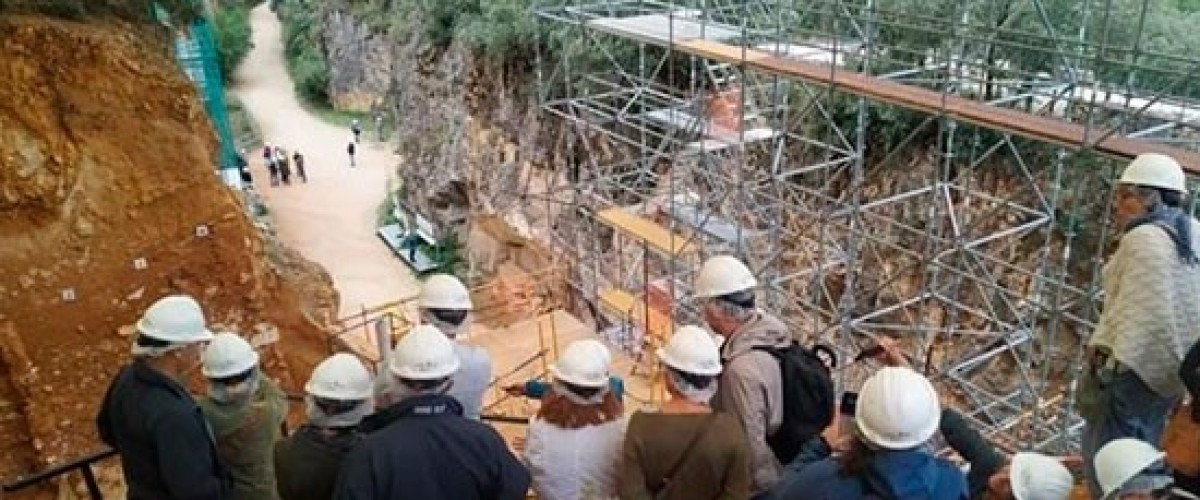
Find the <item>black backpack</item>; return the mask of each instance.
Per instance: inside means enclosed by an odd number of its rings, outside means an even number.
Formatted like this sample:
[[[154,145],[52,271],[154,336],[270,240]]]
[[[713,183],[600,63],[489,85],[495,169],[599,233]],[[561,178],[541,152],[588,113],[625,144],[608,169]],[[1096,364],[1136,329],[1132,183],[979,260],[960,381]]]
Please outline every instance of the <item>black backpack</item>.
[[[790,346],[779,348],[759,346],[753,349],[770,353],[779,363],[781,372],[784,419],[778,431],[767,437],[767,441],[778,460],[785,465],[791,462],[805,443],[822,433],[834,420],[836,398],[830,368],[836,365],[836,356],[832,349],[823,345],[806,348],[793,341]],[[831,365],[823,361],[818,353],[828,355]]]

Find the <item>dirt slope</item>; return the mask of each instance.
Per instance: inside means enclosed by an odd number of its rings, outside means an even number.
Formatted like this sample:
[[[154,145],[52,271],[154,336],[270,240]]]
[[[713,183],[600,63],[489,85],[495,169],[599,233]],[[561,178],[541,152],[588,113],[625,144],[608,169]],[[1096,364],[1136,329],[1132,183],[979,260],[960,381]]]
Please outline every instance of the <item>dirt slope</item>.
[[[260,151],[250,154],[256,186],[270,209],[280,240],[327,268],[341,295],[341,314],[346,315],[358,312],[364,305],[370,307],[414,295],[419,287],[411,272],[380,242],[374,233],[377,209],[385,197],[389,172],[393,171],[397,159],[387,146],[367,139],[372,134],[371,125],[364,122],[364,140],[358,149],[358,167],[350,169],[346,149],[350,135],[349,130],[323,122],[302,107],[296,96],[284,62],[280,23],[265,3],[252,10],[253,49],[237,72],[231,89],[241,100],[259,126],[265,141],[291,150],[300,149],[307,158],[309,183],[270,188]]]
[[[267,352],[268,369],[290,382],[303,379],[324,353],[324,330],[314,321],[331,313],[319,310],[337,301],[326,274],[298,256],[266,242],[244,214],[240,200],[214,176],[216,142],[195,91],[162,48],[149,46],[120,28],[27,17],[0,17],[0,170],[0,334],[0,367],[0,375],[12,384],[0,384],[0,407],[16,405],[25,418],[0,418],[0,435],[6,436],[0,458],[0,479],[30,468],[30,445],[39,463],[55,463],[97,449],[92,418],[107,383],[127,354],[130,339],[117,333],[154,300],[173,291],[193,294],[205,305],[210,321],[231,325],[248,334],[256,324],[277,326],[287,353]],[[8,444],[13,435],[30,436],[24,446]],[[198,225],[208,226],[207,235],[197,236]],[[146,268],[137,270],[138,258],[145,259]],[[282,275],[275,267],[289,266]]]

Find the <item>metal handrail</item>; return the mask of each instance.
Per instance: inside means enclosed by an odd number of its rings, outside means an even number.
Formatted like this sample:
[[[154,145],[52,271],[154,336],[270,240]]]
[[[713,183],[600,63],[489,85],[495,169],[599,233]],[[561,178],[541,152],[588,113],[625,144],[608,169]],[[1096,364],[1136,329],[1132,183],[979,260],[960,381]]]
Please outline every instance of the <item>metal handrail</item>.
[[[83,476],[90,498],[95,499],[102,499],[103,497],[91,465],[95,463],[117,455],[116,450],[109,448],[68,462],[53,466],[45,470],[32,474],[22,476],[10,483],[4,484],[0,489],[5,493],[12,493],[51,480],[79,469]]]
[[[49,481],[78,470],[83,476],[89,497],[93,500],[103,500],[103,496],[92,467],[95,463],[117,455],[117,450],[110,448],[103,450],[66,462],[52,466],[44,470],[19,477],[13,481],[0,486],[0,490],[4,493],[13,493]],[[480,420],[505,424],[528,424],[528,418],[499,415],[481,415]],[[304,396],[298,394],[288,393],[286,397],[289,403],[300,403],[304,402]],[[282,435],[289,435],[286,419],[282,425]]]

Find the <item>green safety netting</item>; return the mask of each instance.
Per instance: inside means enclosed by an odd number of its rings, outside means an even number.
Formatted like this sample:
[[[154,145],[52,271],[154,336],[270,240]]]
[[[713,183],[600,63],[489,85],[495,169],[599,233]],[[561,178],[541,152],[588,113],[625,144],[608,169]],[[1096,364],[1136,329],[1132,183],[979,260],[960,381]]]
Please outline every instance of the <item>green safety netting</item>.
[[[186,29],[176,29],[175,54],[176,59],[186,74],[195,84],[214,127],[220,143],[220,163],[216,168],[223,169],[237,168],[236,147],[228,117],[224,96],[224,90],[217,58],[217,51],[211,27],[206,18],[201,18]],[[163,24],[170,25],[166,12],[156,6],[156,15]]]

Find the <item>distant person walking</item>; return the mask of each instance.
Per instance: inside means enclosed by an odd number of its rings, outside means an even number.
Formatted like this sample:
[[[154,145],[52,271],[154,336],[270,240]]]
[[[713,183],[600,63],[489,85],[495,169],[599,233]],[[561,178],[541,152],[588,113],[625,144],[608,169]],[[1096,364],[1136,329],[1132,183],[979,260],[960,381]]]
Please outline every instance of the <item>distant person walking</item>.
[[[292,158],[294,164],[296,168],[297,173],[299,177],[303,183],[307,183],[307,178],[304,161],[305,159],[299,150],[298,150],[293,153]]]
[[[287,152],[278,146],[275,149],[275,162],[277,163],[281,178],[285,185],[290,185],[291,173]]]
[[[377,134],[377,138],[380,143],[385,141],[383,128],[384,124],[384,117],[382,111],[378,110],[374,114],[374,123]]]
[[[360,138],[362,130],[359,120],[354,119],[351,124],[351,130],[353,134],[353,142],[357,144],[360,142]]]
[[[248,151],[243,148],[238,153],[236,160],[239,171],[240,179],[243,184],[245,189],[253,189],[253,179],[247,158]]]
[[[356,145],[357,139],[353,137],[349,142],[347,146],[347,151],[349,156],[350,162],[350,167],[356,167],[355,161]]]
[[[270,186],[276,186],[279,184],[279,174],[278,165],[276,164],[274,150],[270,144],[266,143],[263,150],[264,165],[266,166],[270,175]]]

